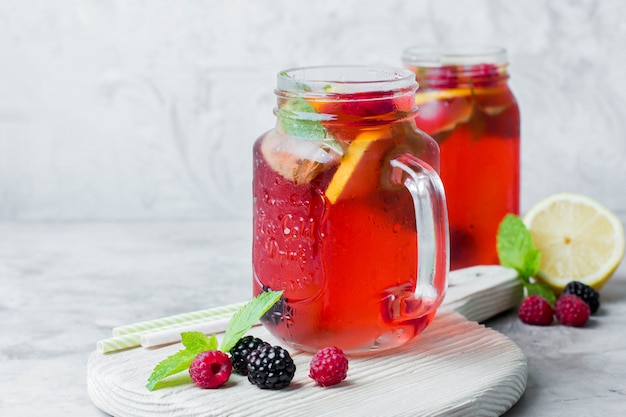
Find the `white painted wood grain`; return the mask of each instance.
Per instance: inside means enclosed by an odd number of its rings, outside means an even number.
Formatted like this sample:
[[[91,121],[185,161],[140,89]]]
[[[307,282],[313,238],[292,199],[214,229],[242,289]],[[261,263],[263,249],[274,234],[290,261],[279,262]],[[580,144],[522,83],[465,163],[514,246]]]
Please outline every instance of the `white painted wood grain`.
[[[452,306],[469,315],[488,316],[489,305],[493,307],[491,315],[499,313],[504,305],[518,299],[519,289],[514,273],[502,267],[479,267],[452,273],[448,298],[451,306],[442,308],[433,322],[416,340],[399,349],[372,355],[351,357],[348,379],[335,387],[319,388],[307,376],[310,354],[291,350],[297,369],[295,378],[289,387],[280,391],[261,390],[249,384],[245,377],[233,375],[226,385],[216,390],[201,390],[190,383],[149,392],[144,386],[152,369],[160,360],[180,349],[181,345],[177,344],[158,349],[137,349],[105,355],[95,352],[90,355],[87,369],[89,394],[94,404],[107,413],[121,417],[163,415],[177,417],[210,416],[306,416],[310,415],[321,416],[498,416],[510,408],[525,391],[527,366],[525,354],[510,339],[454,312]],[[255,328],[250,333],[278,343],[264,328]],[[491,303],[483,296],[491,293],[489,300],[498,302]],[[182,372],[181,377],[188,380],[188,375]],[[478,294],[474,302],[471,294]],[[482,303],[488,306],[477,308]]]

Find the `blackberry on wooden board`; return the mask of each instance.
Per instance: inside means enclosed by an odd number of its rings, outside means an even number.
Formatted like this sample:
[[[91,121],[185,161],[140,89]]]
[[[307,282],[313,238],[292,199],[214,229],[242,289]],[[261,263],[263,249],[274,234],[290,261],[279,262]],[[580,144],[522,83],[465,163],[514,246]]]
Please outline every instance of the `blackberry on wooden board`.
[[[250,336],[243,336],[229,352],[231,356],[232,360],[233,371],[238,374],[243,375],[247,375],[248,358],[251,352],[265,346],[270,346],[270,344],[258,338]]]
[[[250,353],[248,360],[248,381],[262,389],[273,389],[275,390],[284,388],[289,385],[295,374],[296,367],[290,355],[286,350],[279,346],[265,346]]]

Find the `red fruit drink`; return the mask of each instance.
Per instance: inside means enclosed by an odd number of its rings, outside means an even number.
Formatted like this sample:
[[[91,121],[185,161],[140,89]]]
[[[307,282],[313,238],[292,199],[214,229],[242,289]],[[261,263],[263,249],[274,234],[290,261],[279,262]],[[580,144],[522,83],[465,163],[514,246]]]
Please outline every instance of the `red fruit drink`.
[[[356,83],[348,84],[337,81],[346,67],[302,69],[279,75],[277,127],[259,138],[254,145],[254,225],[253,240],[254,294],[269,290],[284,290],[283,297],[264,317],[264,325],[283,342],[311,352],[333,344],[347,352],[362,352],[398,346],[413,338],[428,325],[443,297],[446,283],[447,251],[445,209],[436,211],[437,220],[430,220],[438,236],[431,249],[436,272],[429,279],[432,293],[418,299],[414,294],[417,283],[418,250],[415,207],[412,195],[403,184],[406,175],[389,161],[404,161],[410,165],[414,158],[427,165],[438,167],[437,144],[415,128],[413,119],[415,109],[413,75],[408,71],[402,71],[409,80],[386,80],[374,91],[360,91],[361,83],[372,84],[371,75],[358,66],[347,75],[356,77]],[[328,81],[320,82],[323,69]],[[440,195],[434,204],[441,204],[444,198]]]
[[[476,265],[498,263],[496,248],[496,237],[499,224],[507,213],[519,214],[520,176],[520,117],[517,103],[508,85],[506,54],[502,48],[468,47],[453,49],[439,49],[415,47],[406,50],[403,58],[407,67],[415,72],[419,87],[416,97],[418,112],[416,119],[417,126],[433,137],[439,143],[441,151],[441,177],[446,191],[450,228],[450,269],[456,269]]]

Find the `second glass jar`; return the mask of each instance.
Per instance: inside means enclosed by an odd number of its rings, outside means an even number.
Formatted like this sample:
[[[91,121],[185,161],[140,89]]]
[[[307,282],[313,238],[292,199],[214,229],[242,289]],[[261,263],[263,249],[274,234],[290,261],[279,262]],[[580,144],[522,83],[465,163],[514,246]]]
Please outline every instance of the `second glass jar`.
[[[414,72],[419,86],[416,96],[417,111],[416,125],[439,142],[441,153],[441,177],[446,191],[450,230],[450,268],[457,269],[472,266],[498,263],[496,237],[499,223],[507,213],[519,214],[520,176],[520,114],[516,100],[508,85],[507,57],[504,48],[489,46],[462,46],[450,47],[414,46],[405,50],[403,56],[404,66]]]

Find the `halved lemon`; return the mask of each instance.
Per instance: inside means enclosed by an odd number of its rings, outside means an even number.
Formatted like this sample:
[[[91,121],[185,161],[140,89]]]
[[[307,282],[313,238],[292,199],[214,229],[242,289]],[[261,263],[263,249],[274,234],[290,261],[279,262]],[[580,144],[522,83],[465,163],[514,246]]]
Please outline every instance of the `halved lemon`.
[[[540,270],[536,278],[560,293],[569,281],[579,281],[599,290],[610,278],[623,259],[625,247],[624,226],[618,217],[607,208],[595,200],[579,194],[567,193],[559,193],[544,199],[531,208],[523,219],[530,232],[535,246],[541,250],[541,263]]]

